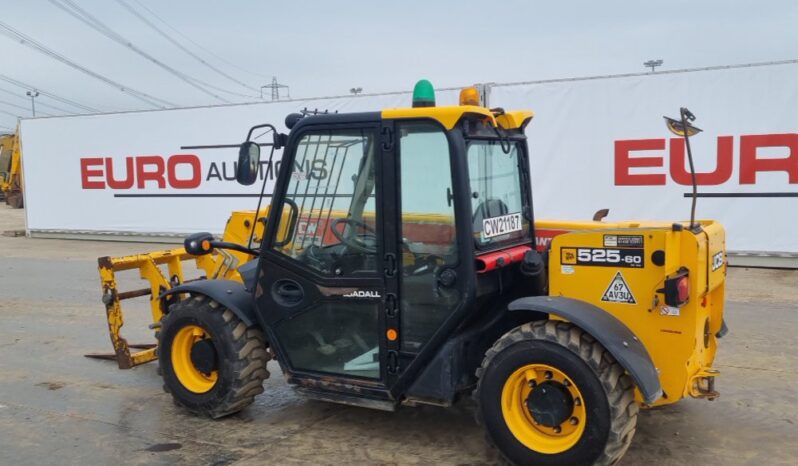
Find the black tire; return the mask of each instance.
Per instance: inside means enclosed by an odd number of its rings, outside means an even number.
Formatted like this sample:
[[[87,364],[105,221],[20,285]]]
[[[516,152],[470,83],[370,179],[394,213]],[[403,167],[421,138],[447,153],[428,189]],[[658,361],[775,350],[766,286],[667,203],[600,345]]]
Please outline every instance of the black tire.
[[[179,302],[170,307],[170,312],[164,316],[158,338],[159,369],[164,381],[164,389],[171,394],[176,404],[198,415],[219,418],[239,411],[253,402],[255,396],[263,392],[263,381],[269,377],[266,366],[270,358],[261,329],[248,328],[233,312],[207,297],[199,295]],[[179,330],[187,326],[201,327],[209,336],[216,354],[216,380],[211,389],[203,393],[197,393],[187,388],[180,382],[172,363],[172,346]]]
[[[478,383],[474,398],[478,404],[477,421],[485,427],[488,439],[511,464],[525,465],[530,464],[545,466],[580,465],[606,466],[615,464],[627,450],[635,432],[638,410],[634,397],[634,386],[632,380],[603,346],[587,333],[569,323],[554,321],[537,321],[520,326],[505,334],[488,350],[481,366],[477,371]],[[586,414],[584,430],[576,444],[564,451],[553,454],[545,454],[529,448],[516,438],[505,420],[501,404],[502,392],[506,381],[520,368],[530,364],[545,364],[563,372],[578,387],[584,399]]]

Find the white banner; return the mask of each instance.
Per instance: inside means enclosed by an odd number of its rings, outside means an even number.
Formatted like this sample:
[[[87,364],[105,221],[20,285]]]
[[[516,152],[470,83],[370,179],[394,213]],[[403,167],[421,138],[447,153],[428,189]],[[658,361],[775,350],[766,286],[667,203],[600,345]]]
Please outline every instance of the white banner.
[[[234,180],[234,164],[238,156],[238,146],[245,138],[251,126],[269,122],[285,133],[284,119],[287,114],[305,109],[335,112],[377,111],[385,108],[410,106],[411,93],[393,94],[262,103],[184,109],[45,118],[23,120],[21,124],[27,228],[30,233],[122,233],[147,235],[182,234],[200,231],[222,232],[231,211],[256,209],[261,185],[241,186]],[[439,104],[456,105],[457,91],[445,91],[437,94]],[[262,150],[262,161],[268,160],[270,147]],[[262,176],[273,177],[275,172],[266,168]],[[258,142],[271,142],[271,135],[266,135]],[[273,159],[279,161],[281,154],[278,150]],[[267,193],[271,192],[272,183],[267,183]]]
[[[490,106],[532,110],[537,114],[528,127],[534,202],[537,218],[586,220],[601,208],[610,208],[609,220],[688,220],[690,215],[690,176],[682,140],[668,132],[662,116],[679,117],[679,107],[685,106],[696,115],[695,125],[704,131],[690,139],[699,183],[696,218],[720,220],[727,229],[727,248],[731,251],[798,252],[798,85],[798,63],[778,65],[512,85],[492,87]]]
[[[775,65],[491,86],[490,106],[532,110],[537,114],[528,128],[536,218],[585,220],[602,208],[610,208],[609,220],[686,220],[689,216],[691,191],[683,141],[667,132],[662,115],[678,117],[680,105],[688,107],[697,117],[695,125],[705,130],[691,139],[699,184],[698,218],[719,219],[726,227],[730,251],[798,252],[797,217],[798,196],[798,63]],[[23,120],[21,127],[28,231],[33,232],[110,232],[140,234],[182,234],[204,230],[220,233],[231,210],[255,209],[260,183],[242,188],[233,179],[237,148],[252,125],[270,122],[282,130],[285,115],[306,108],[344,112],[371,111],[410,104],[410,93],[393,94],[143,112]],[[438,105],[456,105],[458,91],[437,92]]]

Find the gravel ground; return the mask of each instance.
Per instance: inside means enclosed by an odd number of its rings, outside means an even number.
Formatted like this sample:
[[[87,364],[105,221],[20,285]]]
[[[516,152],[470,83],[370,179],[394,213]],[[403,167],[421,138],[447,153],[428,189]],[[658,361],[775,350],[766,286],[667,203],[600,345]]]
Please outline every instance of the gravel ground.
[[[485,444],[482,431],[473,422],[473,404],[466,401],[450,409],[430,407],[406,408],[390,413],[311,401],[296,394],[282,379],[279,368],[272,363],[266,389],[253,406],[236,415],[215,421],[192,417],[176,409],[163,391],[153,363],[122,372],[113,363],[83,358],[85,352],[110,350],[96,270],[96,257],[148,251],[161,246],[148,244],[32,239],[0,235],[0,464],[281,464],[463,464],[497,464],[497,453]],[[716,366],[723,372],[716,385],[722,396],[714,402],[688,399],[674,405],[641,413],[636,437],[621,465],[798,465],[798,345],[794,344],[798,320],[798,271],[733,269],[728,274],[726,318],[732,332],[722,340]],[[132,341],[148,341],[146,302],[127,307],[130,316],[126,330]],[[1,207],[0,232],[24,229],[23,211]]]

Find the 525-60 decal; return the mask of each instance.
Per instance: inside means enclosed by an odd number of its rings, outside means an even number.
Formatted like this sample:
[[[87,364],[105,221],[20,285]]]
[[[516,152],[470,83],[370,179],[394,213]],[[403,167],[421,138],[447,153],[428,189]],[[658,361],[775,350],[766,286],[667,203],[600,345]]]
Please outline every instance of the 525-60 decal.
[[[561,263],[565,265],[578,265],[601,266],[640,268],[644,267],[644,249],[628,249],[598,248],[561,248]]]

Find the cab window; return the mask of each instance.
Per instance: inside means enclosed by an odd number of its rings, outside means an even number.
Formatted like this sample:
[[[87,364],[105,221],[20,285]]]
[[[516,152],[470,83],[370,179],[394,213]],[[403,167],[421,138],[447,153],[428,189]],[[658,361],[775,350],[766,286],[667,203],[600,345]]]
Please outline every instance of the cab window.
[[[485,249],[503,243],[519,241],[529,237],[530,229],[530,222],[524,214],[524,193],[519,165],[518,145],[514,144],[509,145],[509,153],[505,153],[500,142],[496,140],[473,140],[468,143],[467,155],[471,192],[472,215],[474,238],[478,248]]]
[[[401,308],[401,349],[407,354],[417,353],[444,322],[459,301],[459,294],[456,287],[446,288],[439,286],[438,277],[442,270],[458,263],[450,150],[447,136],[439,125],[429,122],[414,123],[403,123],[399,125],[399,154],[401,202],[401,273],[400,282]]]
[[[375,134],[371,129],[317,130],[306,133],[298,143],[279,225],[275,250],[323,274],[342,276],[376,271],[377,238],[375,200]]]

